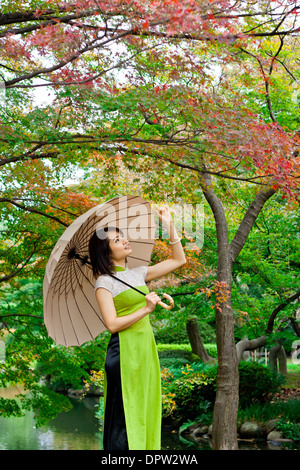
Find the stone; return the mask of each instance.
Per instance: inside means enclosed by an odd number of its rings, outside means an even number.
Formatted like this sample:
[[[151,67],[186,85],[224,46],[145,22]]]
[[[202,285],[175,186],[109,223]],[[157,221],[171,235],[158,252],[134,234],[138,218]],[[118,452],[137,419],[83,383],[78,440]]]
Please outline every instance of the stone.
[[[80,389],[71,389],[73,388],[69,389],[68,390],[67,392],[68,396],[75,397],[83,396],[84,395],[84,391]]]
[[[262,427],[256,423],[254,422],[245,422],[241,425],[240,430],[240,436],[243,438],[255,438],[262,437],[264,433]]]
[[[265,426],[265,430],[267,435],[272,431],[276,429],[277,425],[280,421],[280,419],[274,419],[267,422],[266,422]]]
[[[282,432],[281,432],[277,430],[272,430],[267,436],[267,440],[273,440],[275,441],[280,440],[284,437],[283,436]]]
[[[277,430],[273,430],[268,434],[267,439],[269,441],[276,441],[282,443],[289,442],[293,442],[291,441],[293,440],[284,438],[284,436],[282,432]]]
[[[188,434],[193,435],[196,429],[200,427],[201,425],[201,423],[197,422],[195,423],[194,423],[187,427],[181,432],[184,434]]]
[[[206,425],[201,425],[194,429],[193,434],[192,432],[193,437],[196,437],[201,436],[208,433],[208,426]]]

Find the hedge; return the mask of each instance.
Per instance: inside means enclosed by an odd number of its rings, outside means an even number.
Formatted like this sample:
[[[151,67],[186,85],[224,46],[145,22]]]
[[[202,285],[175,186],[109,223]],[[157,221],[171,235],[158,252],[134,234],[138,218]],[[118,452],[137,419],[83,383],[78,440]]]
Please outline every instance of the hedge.
[[[208,365],[198,362],[182,367],[173,365],[169,368],[162,371],[163,395],[163,414],[164,418],[170,418],[176,421],[181,422],[190,419],[194,419],[202,413],[204,408],[208,409],[210,404],[212,409],[215,400],[217,384],[217,365]],[[264,403],[272,398],[284,382],[284,377],[263,365],[253,362],[241,362],[239,369],[240,380],[239,387],[240,407],[244,408],[254,403]]]

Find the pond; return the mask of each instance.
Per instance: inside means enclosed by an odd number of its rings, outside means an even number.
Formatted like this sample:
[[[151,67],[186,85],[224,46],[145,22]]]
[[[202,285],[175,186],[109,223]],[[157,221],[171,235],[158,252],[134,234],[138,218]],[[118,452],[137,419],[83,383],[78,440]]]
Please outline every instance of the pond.
[[[95,415],[98,404],[98,397],[87,397],[83,399],[71,399],[73,407],[70,411],[61,413],[56,418],[52,420],[45,426],[37,428],[32,411],[25,412],[25,416],[18,418],[13,417],[7,418],[0,417],[0,450],[102,450],[102,433],[99,427],[99,422]],[[162,430],[162,450],[211,450],[209,439],[200,439],[199,442],[190,442],[186,439],[180,437],[176,429],[170,427],[164,426]],[[239,450],[272,450],[265,443],[253,442],[239,442]]]

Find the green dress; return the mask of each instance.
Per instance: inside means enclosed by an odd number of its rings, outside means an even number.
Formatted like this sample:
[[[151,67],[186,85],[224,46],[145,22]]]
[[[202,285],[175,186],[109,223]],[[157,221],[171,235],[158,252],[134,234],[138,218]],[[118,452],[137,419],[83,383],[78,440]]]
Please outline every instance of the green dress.
[[[121,385],[128,444],[129,450],[160,450],[161,434],[161,381],[159,359],[152,329],[148,315],[126,329],[119,332],[120,360]],[[117,315],[122,316],[130,314],[146,305],[145,297],[141,294],[109,276],[103,275],[97,279],[95,289],[102,287],[107,289],[112,293]],[[147,266],[142,266],[137,268],[125,269],[116,265],[115,270],[115,276],[121,278],[132,286],[144,292],[149,293],[145,280],[147,272]]]

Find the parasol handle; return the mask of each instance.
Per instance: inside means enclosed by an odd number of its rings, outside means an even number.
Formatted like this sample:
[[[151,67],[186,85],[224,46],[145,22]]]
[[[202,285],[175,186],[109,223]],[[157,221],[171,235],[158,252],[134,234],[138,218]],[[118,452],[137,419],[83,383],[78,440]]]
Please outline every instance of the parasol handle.
[[[162,296],[167,299],[169,300],[170,304],[171,305],[168,305],[165,303],[161,301],[158,302],[158,306],[159,305],[164,308],[168,310],[171,310],[174,306],[174,301],[171,296],[165,293]]]

